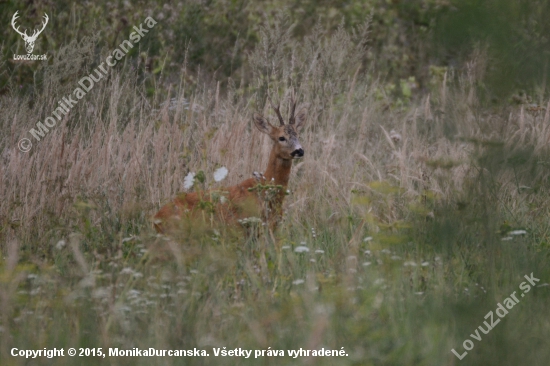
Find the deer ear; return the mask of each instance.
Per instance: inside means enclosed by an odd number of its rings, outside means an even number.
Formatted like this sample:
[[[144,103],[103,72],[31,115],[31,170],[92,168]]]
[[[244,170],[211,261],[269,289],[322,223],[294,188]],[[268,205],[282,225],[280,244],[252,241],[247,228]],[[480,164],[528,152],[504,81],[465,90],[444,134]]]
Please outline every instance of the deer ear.
[[[307,108],[305,107],[303,108],[301,108],[295,117],[295,129],[298,131],[305,125],[307,117]]]
[[[254,113],[253,119],[256,126],[260,131],[269,135],[274,129],[274,128],[267,120],[267,119],[260,115],[256,113]]]

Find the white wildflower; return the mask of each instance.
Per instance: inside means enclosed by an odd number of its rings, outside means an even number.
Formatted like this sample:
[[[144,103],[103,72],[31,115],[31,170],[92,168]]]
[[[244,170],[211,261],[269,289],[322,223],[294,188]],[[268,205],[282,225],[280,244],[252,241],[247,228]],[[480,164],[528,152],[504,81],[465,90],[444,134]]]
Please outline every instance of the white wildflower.
[[[246,217],[248,218],[240,219],[239,218],[238,222],[244,225],[249,224],[257,224],[262,223],[262,222],[261,218],[255,217]]]
[[[305,246],[301,245],[302,246],[298,246],[293,250],[297,253],[300,253],[309,252],[309,248]]]
[[[126,305],[120,305],[115,307],[115,310],[119,312],[130,312],[132,310],[131,307],[130,307]]]
[[[60,250],[65,247],[66,243],[65,240],[62,240],[58,241],[58,242],[55,247],[56,247],[56,249]]]
[[[120,273],[121,275],[128,274],[134,274],[134,272],[130,267],[126,267],[122,269]]]
[[[294,283],[292,284],[296,285],[303,284],[305,281],[302,279],[298,279],[292,282]]]
[[[132,289],[128,291],[128,298],[136,298],[140,296],[141,292],[137,290],[133,289]]]
[[[390,137],[394,143],[398,143],[402,140],[402,136],[394,130],[392,129],[390,132]]]
[[[189,190],[194,184],[195,173],[191,172],[184,178],[184,189]]]
[[[226,178],[226,177],[228,173],[228,169],[225,167],[221,167],[214,172],[214,180],[217,182],[221,181]]]
[[[363,239],[363,243],[364,242],[372,241],[374,239],[370,236],[366,237]]]
[[[516,236],[519,235],[523,235],[527,234],[527,231],[525,230],[515,230],[511,231],[507,234]]]
[[[98,299],[100,299],[108,297],[110,293],[109,289],[105,287],[101,287],[96,289],[92,292],[92,297]]]

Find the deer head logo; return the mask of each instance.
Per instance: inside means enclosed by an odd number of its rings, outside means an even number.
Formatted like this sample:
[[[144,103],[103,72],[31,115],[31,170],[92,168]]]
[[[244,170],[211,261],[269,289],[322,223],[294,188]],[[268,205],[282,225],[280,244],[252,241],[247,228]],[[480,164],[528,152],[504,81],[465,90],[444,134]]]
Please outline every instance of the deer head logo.
[[[19,31],[19,27],[16,27],[15,21],[18,17],[18,12],[16,11],[12,18],[11,24],[13,28],[17,33],[21,35],[25,43],[25,47],[28,54],[32,53],[34,48],[35,42],[39,34],[43,31],[47,24],[49,19],[47,14],[44,15],[44,20],[41,30],[34,30],[31,36],[27,35],[27,29],[23,32]]]

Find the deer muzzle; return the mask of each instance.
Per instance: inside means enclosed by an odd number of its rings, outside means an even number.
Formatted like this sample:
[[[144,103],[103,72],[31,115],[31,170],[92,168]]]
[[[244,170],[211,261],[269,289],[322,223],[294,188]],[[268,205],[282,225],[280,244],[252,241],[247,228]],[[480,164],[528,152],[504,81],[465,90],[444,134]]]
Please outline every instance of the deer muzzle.
[[[292,157],[295,158],[300,158],[304,156],[304,150],[301,148],[294,150],[291,154]]]

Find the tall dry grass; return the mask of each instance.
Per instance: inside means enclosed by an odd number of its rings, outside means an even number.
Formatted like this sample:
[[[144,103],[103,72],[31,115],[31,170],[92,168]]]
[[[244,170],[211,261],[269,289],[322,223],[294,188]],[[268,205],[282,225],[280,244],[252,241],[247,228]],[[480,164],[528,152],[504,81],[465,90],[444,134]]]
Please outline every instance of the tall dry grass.
[[[36,122],[49,115],[60,98],[77,84],[79,72],[64,80],[59,74],[47,73],[41,91],[31,99],[11,94],[0,99],[1,150],[0,207],[2,250],[5,257],[1,263],[2,361],[12,365],[26,362],[8,355],[11,347],[26,348],[56,347],[188,348],[239,347],[250,349],[346,348],[349,357],[322,360],[282,358],[260,360],[265,363],[376,364],[457,364],[449,349],[458,347],[491,308],[518,286],[525,271],[549,279],[544,264],[547,253],[546,197],[549,111],[527,106],[492,109],[481,106],[477,97],[475,68],[436,80],[431,93],[398,104],[386,96],[371,72],[360,64],[367,26],[349,34],[341,30],[329,39],[319,33],[300,44],[291,43],[282,19],[279,27],[267,28],[249,64],[257,84],[248,86],[229,81],[227,89],[209,80],[189,86],[185,68],[178,86],[161,83],[151,99],[129,66],[114,70],[108,79],[101,82],[29,153],[19,152],[17,143]],[[268,93],[285,104],[289,89],[297,90],[300,103],[309,105],[309,122],[300,137],[306,156],[293,167],[283,223],[273,239],[267,232],[258,239],[205,229],[178,240],[154,235],[149,219],[159,207],[182,190],[186,173],[203,170],[208,180],[194,189],[216,187],[211,174],[221,165],[230,171],[223,185],[233,185],[265,167],[271,143],[250,124],[253,111],[275,118],[265,103]],[[541,337],[549,328],[546,321],[531,323],[547,314],[547,287],[540,288],[469,356],[471,364],[512,364],[521,357],[541,366],[547,351],[531,354],[538,341],[525,341],[526,334]],[[106,363],[129,364],[252,364],[259,360],[210,359],[59,359],[60,364]],[[503,224],[528,229],[528,237],[501,241],[508,233],[499,227]],[[38,359],[36,364],[50,364],[49,359]]]

